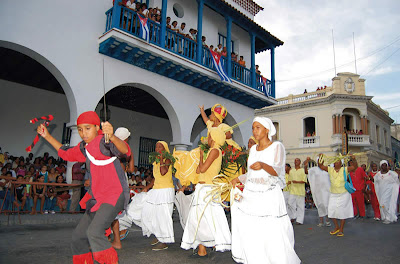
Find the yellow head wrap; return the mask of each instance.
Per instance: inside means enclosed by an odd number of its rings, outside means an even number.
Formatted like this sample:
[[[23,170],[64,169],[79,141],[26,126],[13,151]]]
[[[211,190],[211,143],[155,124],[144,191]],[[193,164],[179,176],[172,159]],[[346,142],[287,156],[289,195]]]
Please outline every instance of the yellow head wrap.
[[[168,145],[165,141],[159,141],[156,143],[158,143],[162,144],[166,152],[170,153]]]
[[[227,115],[227,113],[228,113],[226,108],[220,104],[215,104],[212,108],[211,110],[221,123],[223,120]]]
[[[215,143],[214,142],[214,147],[218,147],[223,145],[225,143],[226,137],[225,133],[220,129],[216,128],[212,128],[210,131],[210,135],[212,139]]]
[[[222,123],[217,127],[220,129],[225,133],[230,132],[232,135],[233,133],[233,129],[228,125],[224,123]]]
[[[251,139],[257,144],[260,142],[254,138],[256,137],[252,136],[249,138]]]

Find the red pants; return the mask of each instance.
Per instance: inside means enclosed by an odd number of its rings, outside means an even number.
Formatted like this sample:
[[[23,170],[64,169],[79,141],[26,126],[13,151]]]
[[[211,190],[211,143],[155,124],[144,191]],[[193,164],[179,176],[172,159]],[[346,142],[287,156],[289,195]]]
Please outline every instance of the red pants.
[[[364,195],[362,191],[358,191],[358,190],[351,194],[352,198],[354,215],[355,216],[357,215],[357,211],[359,212],[358,215],[362,217],[365,217],[365,210]]]
[[[375,192],[372,192],[370,195],[370,199],[371,205],[374,211],[374,217],[377,218],[381,218],[380,210],[379,205],[379,201],[378,203],[377,197]]]

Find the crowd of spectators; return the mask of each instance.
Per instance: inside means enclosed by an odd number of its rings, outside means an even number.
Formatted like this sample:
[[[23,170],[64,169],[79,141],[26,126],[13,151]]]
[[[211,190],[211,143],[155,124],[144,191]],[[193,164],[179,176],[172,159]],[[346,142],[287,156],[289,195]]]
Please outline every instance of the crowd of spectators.
[[[72,198],[70,194],[71,188],[59,186],[55,183],[66,184],[66,164],[63,160],[53,158],[47,151],[43,156],[35,157],[32,152],[26,157],[15,157],[6,152],[3,154],[0,149],[0,168],[1,172],[0,176],[4,176],[0,179],[0,201],[1,211],[18,211],[33,214],[55,214],[56,211],[63,212],[67,211],[74,213],[79,212],[78,203],[85,193],[89,184],[88,175],[85,168],[85,163],[75,163],[72,168],[72,184],[85,184],[86,187],[73,188]],[[132,193],[138,193],[153,180],[152,170],[141,167],[138,169],[136,165],[132,173],[127,173],[128,180]],[[35,184],[28,184],[33,183],[54,183],[54,186]],[[67,201],[71,201],[69,207]]]

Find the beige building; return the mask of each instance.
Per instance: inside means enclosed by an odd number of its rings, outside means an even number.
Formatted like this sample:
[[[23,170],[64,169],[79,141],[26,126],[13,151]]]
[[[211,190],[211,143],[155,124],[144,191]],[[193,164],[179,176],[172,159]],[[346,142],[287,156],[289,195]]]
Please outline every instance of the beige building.
[[[371,161],[378,162],[382,159],[390,159],[392,154],[391,143],[391,123],[393,122],[388,113],[372,101],[372,96],[365,96],[365,80],[356,74],[346,72],[337,74],[332,80],[332,86],[320,90],[297,95],[291,95],[278,99],[278,104],[256,110],[255,115],[269,117],[274,123],[277,129],[276,139],[283,143],[287,152],[287,162],[293,164],[296,157],[303,160],[308,156],[315,159],[320,152],[329,155],[335,155],[342,150],[342,133],[348,130],[348,146],[351,153],[365,152],[366,154],[357,159],[361,163],[366,163]]]

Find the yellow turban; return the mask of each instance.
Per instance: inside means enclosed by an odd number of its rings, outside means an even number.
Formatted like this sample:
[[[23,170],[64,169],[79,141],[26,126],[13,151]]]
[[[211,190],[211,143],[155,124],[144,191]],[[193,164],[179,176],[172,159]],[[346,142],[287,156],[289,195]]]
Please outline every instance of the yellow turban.
[[[223,145],[225,143],[226,137],[225,133],[220,129],[218,128],[212,128],[210,131],[210,135],[212,139],[215,143],[215,146],[213,147],[218,147]]]
[[[168,145],[165,141],[159,141],[156,143],[158,143],[162,144],[166,152],[170,153]]]
[[[221,123],[223,120],[227,115],[227,113],[228,113],[226,108],[220,104],[217,104],[213,106],[211,110]]]
[[[251,139],[257,144],[260,142],[254,138],[256,137],[252,136],[249,138]]]

